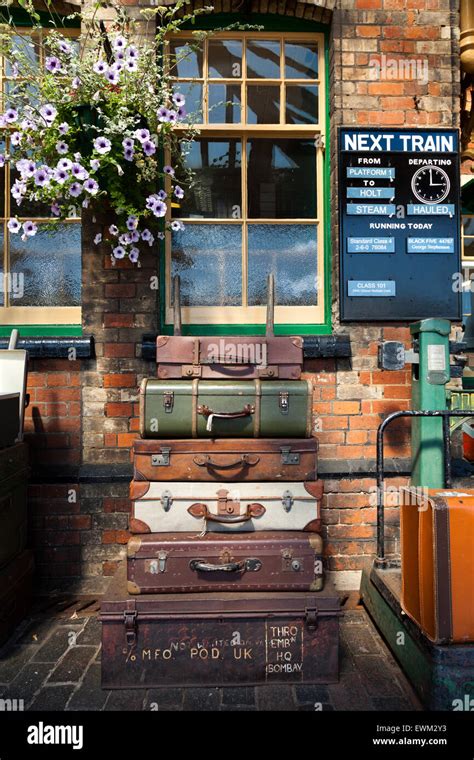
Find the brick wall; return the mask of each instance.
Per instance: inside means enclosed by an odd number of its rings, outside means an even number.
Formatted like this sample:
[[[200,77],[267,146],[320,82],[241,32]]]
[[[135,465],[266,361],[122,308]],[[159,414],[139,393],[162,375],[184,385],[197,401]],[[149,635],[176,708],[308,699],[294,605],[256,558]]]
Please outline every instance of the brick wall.
[[[326,484],[323,517],[328,569],[348,573],[348,583],[356,583],[352,574],[375,549],[376,524],[373,496],[376,428],[389,412],[410,407],[409,371],[386,373],[377,369],[377,346],[381,340],[400,340],[410,344],[408,325],[339,325],[338,316],[337,164],[336,137],[338,125],[457,126],[459,117],[458,17],[447,0],[341,0],[334,2],[284,2],[252,0],[252,12],[275,13],[331,23],[330,64],[331,205],[333,261],[334,331],[350,333],[352,359],[308,361],[304,369],[314,384],[314,430],[320,441],[320,468]],[[150,288],[150,278],[156,274],[157,262],[153,254],[144,251],[140,270],[123,261],[112,266],[109,258],[91,243],[95,233],[108,226],[107,216],[93,220],[90,214],[83,222],[83,322],[85,332],[95,335],[96,359],[80,362],[34,361],[29,383],[32,401],[28,416],[28,437],[37,474],[31,487],[32,535],[41,576],[52,584],[81,577],[92,587],[98,588],[102,579],[113,573],[127,539],[129,505],[126,477],[130,445],[138,430],[137,389],[142,376],[153,374],[156,366],[140,359],[141,334],[158,330],[158,292]],[[382,61],[383,55],[399,61],[411,57],[427,63],[428,81],[373,79],[373,61]],[[409,458],[408,424],[400,422],[387,438],[387,461]],[[387,511],[389,549],[398,550],[396,503]],[[68,478],[67,467],[97,468],[99,479]],[[60,484],[37,470],[39,465],[66,469]],[[233,6],[229,0],[217,0],[214,10],[229,12]],[[406,484],[407,477],[392,478],[393,485]]]

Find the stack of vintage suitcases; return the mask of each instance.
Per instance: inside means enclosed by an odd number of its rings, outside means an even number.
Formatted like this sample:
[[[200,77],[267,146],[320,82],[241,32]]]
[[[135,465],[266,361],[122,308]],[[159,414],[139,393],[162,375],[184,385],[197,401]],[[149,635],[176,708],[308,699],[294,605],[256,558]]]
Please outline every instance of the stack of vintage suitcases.
[[[120,569],[102,606],[103,638],[103,687],[110,688],[199,684],[245,684],[267,682],[330,682],[338,679],[338,597],[328,585],[324,588],[320,515],[323,482],[317,479],[317,440],[312,437],[312,383],[300,378],[303,360],[302,338],[273,336],[273,280],[270,276],[266,337],[202,338],[182,337],[179,298],[179,277],[174,280],[175,336],[159,336],[157,343],[158,379],[144,379],[140,391],[141,437],[133,447],[134,477],[131,486],[132,513],[126,567]]]
[[[33,579],[33,556],[31,551],[26,548],[27,540],[27,491],[29,471],[28,460],[28,447],[23,441],[23,421],[26,396],[27,354],[25,350],[15,348],[18,333],[13,331],[9,349],[0,351],[0,557],[0,646],[7,640],[14,629],[27,613],[31,603]]]

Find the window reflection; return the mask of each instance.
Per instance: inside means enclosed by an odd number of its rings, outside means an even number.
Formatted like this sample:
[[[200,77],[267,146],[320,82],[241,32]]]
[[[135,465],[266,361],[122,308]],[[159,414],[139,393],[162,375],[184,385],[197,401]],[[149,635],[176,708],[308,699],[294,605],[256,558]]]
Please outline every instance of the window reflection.
[[[175,211],[175,216],[197,218],[239,218],[241,214],[241,141],[236,139],[201,139],[188,146],[189,151],[185,158],[185,165],[195,172],[193,185],[187,191],[179,209]]]

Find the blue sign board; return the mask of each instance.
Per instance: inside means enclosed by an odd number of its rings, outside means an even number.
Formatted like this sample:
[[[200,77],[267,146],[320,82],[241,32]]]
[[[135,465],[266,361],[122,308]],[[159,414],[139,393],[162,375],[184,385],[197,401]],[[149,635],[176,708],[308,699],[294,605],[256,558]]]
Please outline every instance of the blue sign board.
[[[460,268],[460,236],[459,139],[457,129],[423,129],[357,128],[344,127],[339,129],[339,184],[341,307],[341,320],[346,321],[411,321],[431,317],[459,320],[461,316],[461,296],[452,285]],[[428,271],[426,254],[430,254]]]

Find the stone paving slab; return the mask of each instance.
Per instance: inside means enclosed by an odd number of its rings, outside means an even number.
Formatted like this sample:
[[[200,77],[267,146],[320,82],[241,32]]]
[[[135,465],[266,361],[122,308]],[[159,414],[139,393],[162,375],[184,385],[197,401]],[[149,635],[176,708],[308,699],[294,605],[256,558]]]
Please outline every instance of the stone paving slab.
[[[346,612],[341,622],[340,680],[337,684],[319,685],[264,685],[256,687],[201,687],[123,690],[106,691],[101,689],[100,641],[101,627],[96,615],[64,617],[46,613],[25,621],[0,652],[0,699],[24,699],[24,708],[33,711],[74,711],[78,710],[101,711],[240,711],[345,711],[360,710],[381,711],[390,710],[401,711],[421,709],[415,694],[363,608],[356,608]]]

